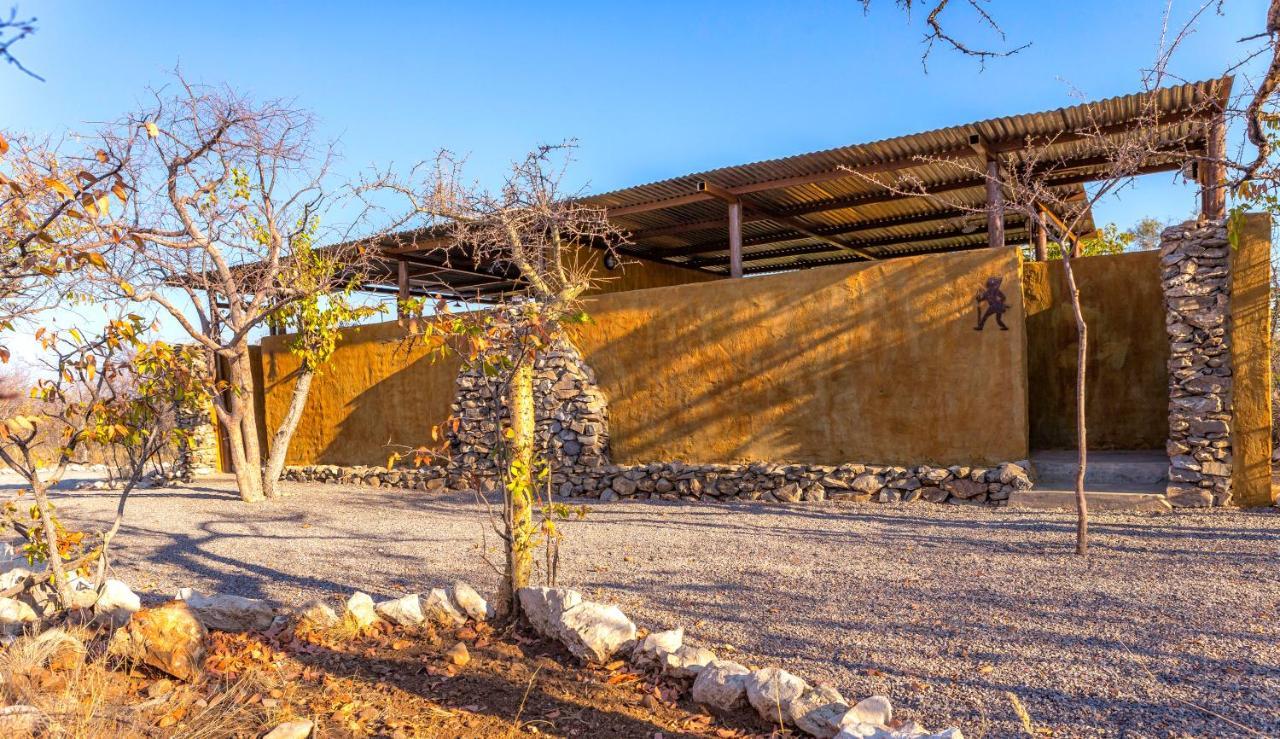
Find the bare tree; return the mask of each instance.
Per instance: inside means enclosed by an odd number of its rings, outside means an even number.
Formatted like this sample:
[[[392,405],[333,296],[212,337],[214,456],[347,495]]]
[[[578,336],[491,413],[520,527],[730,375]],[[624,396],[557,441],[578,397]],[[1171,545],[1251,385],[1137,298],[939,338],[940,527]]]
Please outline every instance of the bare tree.
[[[916,10],[923,10],[924,42],[925,47],[920,60],[927,70],[928,60],[936,44],[961,54],[977,59],[982,66],[990,59],[1013,56],[1031,46],[1030,41],[1011,48],[999,49],[988,48],[961,39],[950,31],[943,15],[951,5],[952,0],[929,0],[922,2],[915,0],[894,0],[896,6],[911,20]],[[1001,44],[1006,43],[1006,33],[986,8],[990,0],[962,0],[955,5],[965,8],[984,26],[997,36]],[[859,0],[863,8],[864,14],[870,12],[874,0]]]
[[[24,66],[11,50],[13,45],[35,33],[37,20],[35,17],[19,17],[17,7],[12,7],[7,17],[0,16],[0,61],[4,61],[14,66],[22,72],[43,82],[43,78]]]
[[[1206,168],[1218,162],[1213,143],[1221,134],[1219,126],[1224,114],[1218,95],[1206,99],[1193,102],[1186,116],[1207,122],[1180,138],[1170,136],[1162,125],[1162,115],[1155,96],[1148,96],[1123,130],[1117,131],[1091,106],[1084,109],[1085,122],[1075,130],[1055,136],[1033,137],[1021,142],[1017,158],[995,155],[983,166],[976,166],[966,159],[921,158],[921,163],[945,164],[986,180],[988,188],[998,193],[997,204],[974,207],[958,197],[930,194],[919,180],[907,175],[888,182],[861,174],[870,181],[903,194],[916,195],[945,203],[948,208],[966,210],[1003,221],[1005,212],[1020,212],[1029,223],[1057,234],[1063,266],[1065,288],[1077,329],[1076,412],[1077,460],[1075,491],[1077,514],[1077,554],[1089,552],[1087,500],[1084,487],[1088,461],[1086,404],[1087,388],[1088,331],[1072,261],[1084,253],[1081,225],[1097,203],[1129,185],[1133,179],[1158,164],[1197,161]],[[1046,175],[1068,164],[1059,145],[1064,135],[1088,149],[1099,164],[1094,180],[1082,199],[1065,196]],[[1163,45],[1160,56],[1143,77],[1147,90],[1154,90],[1170,81],[1169,61],[1190,31],[1185,27]],[[1206,192],[1221,198],[1223,182],[1203,182]]]
[[[445,151],[429,165],[420,165],[407,183],[385,174],[366,184],[365,191],[396,192],[408,202],[408,209],[395,223],[396,229],[414,225],[444,236],[449,247],[463,249],[479,264],[513,266],[524,288],[519,294],[504,296],[494,308],[424,323],[423,333],[443,345],[452,344],[465,361],[483,367],[499,388],[489,412],[496,424],[507,423],[493,441],[503,504],[496,530],[506,547],[499,607],[514,618],[520,612],[516,591],[530,583],[539,532],[533,518],[539,469],[546,470],[545,460],[536,459],[533,368],[539,352],[561,336],[563,324],[581,318],[580,298],[595,284],[594,265],[604,253],[590,249],[598,246],[608,253],[625,240],[600,208],[585,205],[561,188],[574,145],[570,143],[540,147],[513,166],[502,187],[494,193],[465,183],[458,163]]]
[[[174,93],[157,92],[154,104],[103,131],[96,141],[107,160],[122,162],[121,187],[131,194],[126,213],[94,222],[92,244],[110,254],[108,276],[97,281],[106,296],[155,305],[170,315],[210,359],[209,376],[215,376],[220,362],[228,383],[212,394],[217,420],[229,439],[231,465],[243,500],[256,502],[275,489],[264,481],[254,397],[257,390],[250,359],[250,335],[272,322],[287,323],[296,306],[359,280],[369,257],[362,244],[341,238],[318,259],[313,244],[322,237],[345,236],[334,229],[321,230],[320,218],[340,190],[328,180],[333,147],[315,144],[312,116],[276,100],[260,104],[226,90],[191,85],[180,79]],[[270,454],[283,460],[293,428],[275,438]],[[295,383],[296,404],[304,403],[310,383]]]

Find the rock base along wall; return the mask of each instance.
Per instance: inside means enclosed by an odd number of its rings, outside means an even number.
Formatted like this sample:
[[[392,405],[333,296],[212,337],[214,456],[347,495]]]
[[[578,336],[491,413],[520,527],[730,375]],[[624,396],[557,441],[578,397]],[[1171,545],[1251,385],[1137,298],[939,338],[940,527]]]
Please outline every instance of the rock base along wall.
[[[1230,246],[1226,225],[1221,222],[1191,222],[1167,229],[1162,233],[1160,252],[1166,313],[1166,326],[1171,348],[1169,363],[1169,438],[1167,445],[1170,460],[1168,499],[1176,507],[1198,507],[1228,504],[1232,491],[1232,370],[1230,338]]]
[[[609,440],[605,398],[597,386],[594,374],[571,343],[563,338],[557,338],[548,349],[539,353],[534,366],[534,384],[537,454],[550,462],[553,482],[557,487],[588,471],[609,464]],[[457,390],[451,413],[458,425],[447,432],[452,454],[454,478],[470,471],[481,479],[492,478],[497,471],[492,455],[498,430],[506,424],[509,414],[498,378],[486,376],[480,367],[469,367],[459,372]]]
[[[919,501],[960,505],[1004,506],[1012,492],[1032,488],[1025,461],[989,467],[952,466],[947,468],[920,466],[911,468],[855,464],[832,466],[758,463],[688,465],[676,462],[626,466],[605,466],[565,480],[558,488],[558,495],[612,501],[621,499],[652,500],[698,500],[736,502],[814,503],[828,501],[907,503]],[[287,467],[283,479],[301,482],[320,482],[439,491],[454,483],[455,472],[440,467],[396,468],[319,466]]]

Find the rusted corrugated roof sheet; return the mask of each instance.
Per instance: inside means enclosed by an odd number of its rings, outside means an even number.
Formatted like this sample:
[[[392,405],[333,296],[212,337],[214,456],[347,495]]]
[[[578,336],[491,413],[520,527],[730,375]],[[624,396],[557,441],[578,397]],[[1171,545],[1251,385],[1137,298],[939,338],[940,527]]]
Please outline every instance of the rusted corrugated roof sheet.
[[[879,141],[697,173],[592,196],[585,202],[607,208],[616,224],[634,234],[630,253],[714,272],[727,272],[727,215],[725,203],[697,189],[702,181],[739,196],[757,215],[743,223],[746,272],[774,271],[863,258],[851,252],[792,230],[796,224],[851,244],[877,257],[986,246],[984,160],[970,143],[975,133],[1017,179],[1035,177],[1052,184],[1056,202],[1084,202],[1083,184],[1115,176],[1108,155],[1127,138],[1140,136],[1146,145],[1168,151],[1145,160],[1143,172],[1175,171],[1203,150],[1206,119],[1227,102],[1232,78],[1226,77],[1030,114],[1009,116]],[[1010,212],[1006,224],[1007,242],[1026,241],[1028,233],[1024,215]],[[1082,235],[1094,229],[1087,211],[1077,226]],[[932,193],[927,196],[904,196],[919,189]]]

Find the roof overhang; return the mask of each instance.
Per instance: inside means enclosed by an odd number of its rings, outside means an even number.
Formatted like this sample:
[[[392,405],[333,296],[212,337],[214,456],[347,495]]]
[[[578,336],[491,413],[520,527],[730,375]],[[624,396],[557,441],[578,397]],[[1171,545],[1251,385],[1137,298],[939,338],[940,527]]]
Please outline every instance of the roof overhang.
[[[1079,204],[1078,236],[1093,231],[1084,185],[1115,176],[1109,152],[1140,129],[1156,149],[1135,174],[1176,173],[1204,154],[1208,124],[1226,108],[1232,80],[1224,77],[1042,112],[993,119],[859,145],[702,172],[589,197],[584,202],[606,209],[613,224],[631,234],[628,255],[728,275],[730,258],[729,200],[740,202],[743,274],[782,271],[838,263],[989,246],[985,163],[991,159],[1023,178],[1033,177],[1050,190],[1056,208]],[[1031,236],[1028,214],[1010,210],[1004,214],[1004,241],[1011,244],[1026,243]]]

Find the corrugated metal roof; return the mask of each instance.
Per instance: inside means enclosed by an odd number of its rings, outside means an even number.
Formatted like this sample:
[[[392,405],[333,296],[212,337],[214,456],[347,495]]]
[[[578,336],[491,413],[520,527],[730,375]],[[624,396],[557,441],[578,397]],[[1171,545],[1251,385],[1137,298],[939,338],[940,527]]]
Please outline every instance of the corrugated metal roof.
[[[1169,155],[1147,169],[1175,171],[1190,157],[1188,146],[1203,138],[1204,112],[1226,103],[1232,79],[1225,77],[1035,113],[1003,117],[867,143],[696,173],[592,196],[585,202],[610,209],[614,222],[635,235],[631,253],[713,271],[727,269],[716,261],[727,250],[727,216],[725,204],[697,191],[700,181],[740,192],[745,204],[765,213],[799,219],[808,229],[837,233],[863,224],[915,218],[913,224],[847,232],[846,242],[878,244],[867,249],[878,256],[969,248],[985,243],[985,232],[975,235],[945,219],[947,212],[980,210],[985,203],[982,161],[970,145],[970,136],[977,133],[985,144],[999,151],[1004,167],[1064,182],[1054,190],[1059,197],[1081,199],[1083,183],[1110,176],[1104,154],[1108,146],[1139,129],[1156,145],[1169,145]],[[787,223],[757,216],[742,227],[749,271],[788,269],[857,258],[847,251],[789,231]],[[926,197],[902,197],[902,177],[926,189],[944,192]],[[809,252],[783,257],[749,259],[750,255],[808,245]],[[1006,227],[1006,239],[1025,238],[1025,226],[1014,213]],[[1086,212],[1081,232],[1094,229]],[[870,175],[849,170],[872,168]]]

